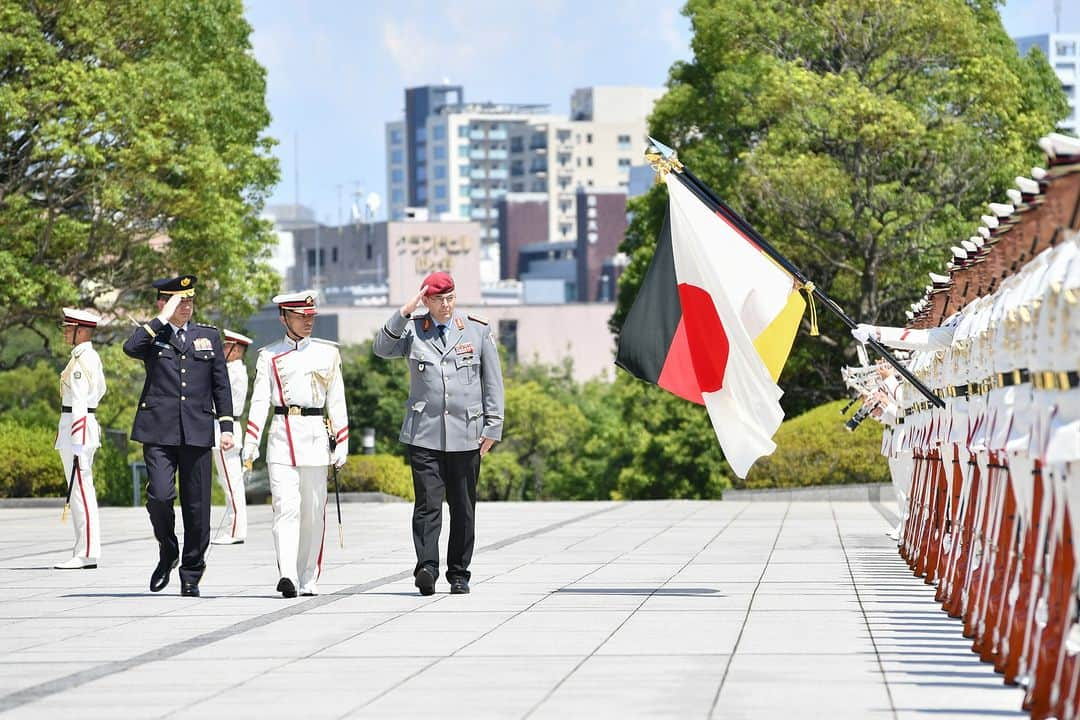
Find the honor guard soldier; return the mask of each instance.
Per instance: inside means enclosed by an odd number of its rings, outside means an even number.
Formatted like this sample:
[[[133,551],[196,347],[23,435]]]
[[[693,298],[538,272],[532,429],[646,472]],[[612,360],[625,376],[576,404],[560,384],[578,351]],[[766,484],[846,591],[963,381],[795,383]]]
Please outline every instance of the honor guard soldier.
[[[331,463],[338,468],[345,464],[348,450],[348,421],[339,352],[336,343],[311,337],[317,313],[314,291],[280,294],[271,301],[278,305],[286,337],[259,350],[243,452],[245,464],[257,460],[263,425],[272,406],[266,457],[274,512],[273,533],[280,577],[276,590],[287,598],[316,595],[323,555],[328,468]],[[331,452],[331,436],[336,444]]]
[[[158,317],[136,328],[123,347],[125,354],[144,363],[146,376],[133,426],[132,439],[143,443],[144,458],[148,474],[147,507],[159,549],[159,561],[151,576],[150,590],[157,593],[167,586],[172,568],[180,565],[181,595],[199,597],[199,582],[205,569],[204,555],[210,542],[211,449],[215,441],[215,425],[220,424],[220,448],[228,452],[233,447],[232,396],[220,334],[216,327],[191,322],[196,276],[186,275],[152,283],[158,292]],[[184,539],[182,555],[175,533],[174,502],[177,476],[179,472],[180,501],[184,527]]]
[[[245,542],[247,531],[246,500],[240,446],[235,446],[227,451],[221,448],[219,443],[215,443],[214,461],[218,480],[226,496],[226,509],[221,532],[210,541],[214,544],[241,544]],[[233,414],[237,419],[242,415],[247,397],[248,373],[244,359],[245,353],[253,339],[234,331],[224,328],[224,349],[233,402]]]
[[[100,553],[100,523],[92,470],[94,454],[100,445],[100,432],[95,413],[96,407],[107,389],[100,358],[92,346],[91,337],[100,319],[92,313],[80,310],[64,308],[62,325],[65,342],[72,347],[70,360],[61,375],[62,408],[55,447],[60,453],[68,483],[68,494],[75,534],[75,542],[72,557],[54,566],[58,569],[96,569]]]
[[[412,529],[417,561],[414,571],[415,584],[422,595],[432,595],[439,572],[439,539],[444,495],[450,507],[450,529],[446,575],[452,594],[469,593],[470,563],[475,541],[475,503],[481,459],[501,437],[504,414],[503,382],[496,344],[486,320],[455,311],[454,281],[447,273],[437,272],[427,276],[419,293],[391,316],[374,340],[373,351],[382,358],[408,358],[410,370],[410,392],[399,440],[407,445],[415,489]],[[409,319],[421,301],[429,313]]]

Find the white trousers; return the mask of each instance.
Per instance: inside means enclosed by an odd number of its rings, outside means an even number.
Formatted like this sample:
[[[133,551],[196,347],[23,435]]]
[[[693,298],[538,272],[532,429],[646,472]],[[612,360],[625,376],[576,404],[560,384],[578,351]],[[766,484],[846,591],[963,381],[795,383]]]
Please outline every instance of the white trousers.
[[[221,527],[221,535],[240,540],[246,540],[247,528],[246,501],[240,448],[236,447],[228,452],[216,446],[212,453],[216,469],[217,477],[226,497],[226,508]]]
[[[84,450],[74,476],[70,498],[70,511],[74,529],[75,541],[73,552],[73,557],[100,559],[100,524],[98,507],[92,472],[92,463],[96,448]],[[70,449],[60,448],[60,452],[65,474],[65,481],[72,479],[73,455]]]
[[[304,466],[296,467],[275,463],[268,463],[268,469],[274,514],[273,530],[279,575],[293,581],[301,593],[316,591],[315,583],[320,575],[325,531],[325,512],[327,497],[327,466]]]

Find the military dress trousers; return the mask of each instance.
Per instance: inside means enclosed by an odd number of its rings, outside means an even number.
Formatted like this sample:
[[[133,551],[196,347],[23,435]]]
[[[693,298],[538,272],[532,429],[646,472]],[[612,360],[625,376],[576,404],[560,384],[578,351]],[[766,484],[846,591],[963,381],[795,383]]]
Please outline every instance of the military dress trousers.
[[[441,528],[441,506],[444,496],[449,504],[451,529],[447,557],[447,579],[471,577],[468,569],[475,541],[475,516],[476,488],[480,467],[479,446],[482,438],[501,440],[504,414],[503,382],[497,347],[486,321],[455,312],[442,331],[428,314],[408,320],[396,310],[375,338],[373,351],[383,358],[407,357],[410,369],[410,390],[399,440],[408,445],[415,492],[413,536],[417,557],[416,571],[426,565],[438,576],[438,541]]]
[[[215,427],[220,416],[220,432],[233,432],[233,399],[219,330],[213,326],[188,323],[183,341],[173,332],[172,326],[155,319],[135,329],[122,348],[127,355],[144,363],[146,375],[133,426],[132,439],[143,443],[148,477],[147,505],[162,561],[181,560],[180,575],[184,582],[197,583],[205,568],[203,557],[210,540],[210,498],[212,478],[211,448],[215,441]],[[175,535],[173,503],[176,496],[176,472],[179,476],[181,510],[184,524],[184,542],[182,555]]]

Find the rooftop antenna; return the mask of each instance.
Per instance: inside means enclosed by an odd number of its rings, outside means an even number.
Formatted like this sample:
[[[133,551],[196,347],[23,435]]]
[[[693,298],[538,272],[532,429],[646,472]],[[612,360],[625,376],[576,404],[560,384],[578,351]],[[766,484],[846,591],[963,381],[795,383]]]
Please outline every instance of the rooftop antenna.
[[[1054,0],[1055,26],[1055,32],[1059,33],[1061,32],[1061,28],[1062,0]]]
[[[294,131],[294,212],[297,212],[299,205],[299,167],[298,132]]]

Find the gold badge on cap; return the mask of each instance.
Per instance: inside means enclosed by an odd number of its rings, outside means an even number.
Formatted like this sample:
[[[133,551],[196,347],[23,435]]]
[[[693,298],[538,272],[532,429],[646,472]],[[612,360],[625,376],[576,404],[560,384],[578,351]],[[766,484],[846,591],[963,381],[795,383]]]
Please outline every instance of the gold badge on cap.
[[[314,301],[313,297],[309,295],[305,298],[305,302],[310,305],[314,303]]]
[[[189,277],[185,277],[181,279],[180,284],[183,287],[187,287],[191,284],[191,280]]]

